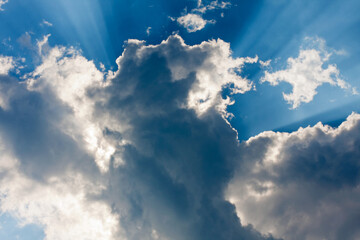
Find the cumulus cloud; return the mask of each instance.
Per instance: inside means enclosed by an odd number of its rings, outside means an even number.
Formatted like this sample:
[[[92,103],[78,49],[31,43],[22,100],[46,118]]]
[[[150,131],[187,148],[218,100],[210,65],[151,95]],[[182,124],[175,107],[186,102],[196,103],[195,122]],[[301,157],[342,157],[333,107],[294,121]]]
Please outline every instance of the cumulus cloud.
[[[228,43],[218,39],[190,46],[178,35],[173,35],[158,45],[147,45],[143,40],[127,40],[123,54],[116,60],[119,69],[105,73],[97,69],[93,61],[87,59],[74,47],[49,46],[46,35],[37,45],[41,63],[21,81],[7,75],[0,75],[0,96],[5,96],[0,111],[0,210],[11,214],[23,224],[33,223],[42,225],[47,239],[130,239],[175,239],[180,240],[217,239],[247,239],[251,240],[274,239],[269,232],[281,237],[316,238],[321,235],[333,240],[338,236],[357,237],[356,227],[358,203],[354,200],[359,197],[358,135],[360,116],[354,114],[336,130],[320,124],[290,134],[265,132],[239,145],[237,135],[226,120],[229,115],[225,108],[232,103],[231,94],[245,93],[253,88],[252,82],[240,76],[243,66],[258,61],[257,57],[233,58]],[[333,228],[326,232],[326,224]]]
[[[287,67],[286,69],[273,72],[265,71],[265,75],[261,78],[261,82],[268,82],[272,85],[275,86],[282,82],[289,83],[293,88],[291,93],[283,93],[284,99],[295,108],[299,107],[301,103],[307,103],[313,100],[314,97],[317,93],[316,89],[320,86],[327,83],[345,89],[350,88],[350,85],[340,78],[340,74],[339,70],[335,64],[328,64],[326,68],[324,65],[330,60],[332,53],[326,50],[325,41],[321,39],[307,39],[313,42],[312,44],[315,48],[307,48],[300,50],[299,54],[297,58],[289,58],[287,61]]]
[[[230,178],[237,149],[236,134],[224,119],[227,105],[231,103],[230,97],[224,99],[221,92],[224,87],[229,88],[231,93],[242,93],[252,89],[251,82],[239,76],[242,66],[247,63],[257,62],[257,58],[232,58],[229,44],[219,40],[213,40],[192,46],[186,45],[179,36],[175,35],[157,45],[146,45],[143,41],[129,40],[122,55],[117,59],[118,71],[105,74],[98,70],[93,62],[86,59],[75,48],[50,47],[47,41],[48,36],[38,42],[41,62],[32,73],[25,75],[21,82],[11,76],[1,76],[0,86],[1,96],[7,96],[7,109],[0,108],[1,156],[1,211],[10,213],[23,224],[34,223],[43,226],[47,239],[239,239],[272,239],[272,236],[264,236],[251,227],[243,227],[236,215],[234,207],[223,198],[224,187]]]
[[[0,55],[0,75],[6,75],[8,74],[10,70],[14,68],[15,62],[13,58],[12,57]]]
[[[163,57],[171,73],[171,82],[184,81],[192,75],[194,79],[187,93],[186,99],[179,104],[190,109],[194,109],[199,116],[203,114],[211,108],[216,108],[221,112],[225,112],[225,108],[230,99],[224,99],[219,95],[224,87],[229,87],[232,93],[243,93],[252,89],[253,83],[239,75],[244,64],[257,62],[257,57],[252,58],[248,57],[244,58],[233,58],[229,44],[219,39],[204,42],[198,45],[190,46],[186,45],[181,37],[174,35],[156,46],[146,46],[142,41],[128,41],[128,49],[124,52],[132,51],[135,55],[134,61],[140,61],[146,56],[156,53]],[[120,57],[117,61],[120,69],[120,63],[124,57]]]
[[[223,199],[223,188],[231,175],[233,158],[237,150],[236,134],[224,120],[218,105],[225,101],[220,95],[221,89],[228,84],[236,92],[243,92],[251,89],[251,84],[237,75],[245,62],[253,62],[257,59],[240,58],[235,59],[230,56],[229,45],[220,40],[214,40],[191,46],[186,45],[179,36],[173,35],[158,45],[146,45],[143,41],[129,40],[123,54],[117,60],[119,70],[113,74],[105,91],[94,93],[95,98],[102,99],[97,104],[97,115],[107,117],[110,124],[106,126],[108,138],[126,139],[128,143],[122,147],[121,156],[126,162],[111,171],[111,189],[106,194],[108,200],[121,215],[121,223],[130,239],[174,239],[271,239],[271,236],[265,237],[250,227],[243,228],[235,214],[233,206]],[[112,127],[123,124],[131,126],[120,132]]]
[[[7,109],[0,109],[0,150],[1,154],[0,161],[0,211],[9,213],[19,221],[20,226],[30,223],[37,224],[43,227],[47,239],[57,239],[62,240],[75,238],[80,239],[117,239],[121,229],[118,223],[118,215],[113,213],[110,206],[104,201],[99,198],[105,185],[100,173],[94,162],[93,157],[88,154],[85,147],[79,144],[63,130],[61,123],[63,119],[72,115],[70,109],[55,98],[41,92],[29,91],[25,83],[8,76],[1,76],[0,81],[0,95],[7,97]]]
[[[205,27],[207,23],[216,23],[212,20],[204,20],[201,15],[190,13],[189,13],[185,15],[178,18],[177,17],[177,22],[182,26],[187,29],[188,32],[195,32],[201,30]]]
[[[48,178],[44,182],[40,182],[28,176],[20,171],[19,167],[20,161],[1,143],[0,148],[1,153],[0,160],[0,174],[1,172],[0,185],[1,200],[0,209],[3,212],[7,212],[19,220],[20,227],[29,223],[40,225],[44,227],[45,239],[54,240],[77,239],[119,239],[115,234],[119,234],[118,216],[112,213],[110,208],[104,201],[88,200],[91,195],[96,196],[102,190],[103,186],[92,179],[87,179],[77,172],[66,171],[60,176],[52,176]]]
[[[1,7],[9,1],[7,0],[0,0],[0,11],[1,11],[5,10]]]
[[[220,2],[217,0],[211,2],[207,5],[202,5],[202,1],[198,1],[198,5],[197,8],[192,9],[191,13],[188,13],[182,16],[177,18],[177,22],[182,26],[187,29],[188,32],[195,32],[201,30],[208,24],[214,24],[217,22],[214,20],[205,20],[202,15],[209,11],[217,9],[223,9],[227,8],[232,4],[229,2]]]
[[[242,162],[228,187],[227,198],[235,205],[240,219],[245,223],[251,224],[263,233],[270,232],[277,236],[286,239],[359,239],[360,233],[358,226],[360,219],[360,205],[358,200],[360,196],[360,147],[360,115],[353,113],[336,129],[319,123],[313,127],[302,128],[292,133],[264,132],[250,139],[242,145]]]
[[[114,146],[105,140],[102,136],[101,124],[94,123],[93,116],[93,108],[94,102],[87,95],[87,91],[90,87],[95,88],[100,88],[104,86],[104,77],[102,72],[98,70],[93,62],[88,60],[81,56],[79,52],[73,48],[55,47],[46,51],[42,58],[42,62],[29,76],[26,82],[29,90],[51,94],[71,109],[73,114],[62,122],[62,129],[76,141],[81,141],[91,153],[95,154],[95,160],[102,171],[107,171],[109,167],[110,159],[115,150]],[[38,42],[39,53],[42,53],[47,45],[48,34],[43,40]]]

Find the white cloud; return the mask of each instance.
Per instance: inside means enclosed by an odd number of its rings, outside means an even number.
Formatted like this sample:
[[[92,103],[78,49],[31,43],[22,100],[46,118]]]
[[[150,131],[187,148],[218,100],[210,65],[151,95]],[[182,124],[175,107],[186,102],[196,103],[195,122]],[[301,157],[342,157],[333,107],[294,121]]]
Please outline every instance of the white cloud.
[[[261,66],[262,67],[266,67],[270,66],[271,62],[271,59],[266,61],[259,60],[259,62]]]
[[[209,23],[216,23],[213,21],[204,20],[201,15],[189,13],[185,15],[178,18],[177,17],[177,22],[182,26],[187,29],[188,32],[195,32],[201,30]]]
[[[12,57],[4,56],[0,55],[0,78],[2,74],[3,75],[7,75],[11,69],[13,69],[15,66],[15,62],[13,58]],[[6,93],[8,94],[0,94],[0,108],[4,109],[4,110],[8,109],[8,102],[9,98],[12,93],[11,91],[9,92]],[[3,84],[0,84],[0,92],[3,92],[5,87]]]
[[[225,9],[230,7],[231,5],[231,3],[230,2],[226,2],[222,1],[220,2],[217,0],[211,2],[207,5],[203,5],[202,2],[203,1],[198,1],[198,7],[192,10],[192,12],[198,12],[203,14],[207,12],[208,11],[219,9]]]
[[[261,79],[262,82],[268,82],[274,86],[278,85],[281,82],[286,82],[292,85],[293,89],[291,93],[283,93],[283,97],[288,103],[292,104],[292,108],[296,108],[300,106],[301,103],[307,103],[313,100],[314,97],[317,93],[316,89],[320,86],[326,83],[345,89],[350,88],[350,85],[340,78],[340,72],[335,64],[330,64],[326,67],[323,65],[328,62],[330,57],[333,54],[326,50],[324,40],[319,39],[315,39],[313,45],[317,45],[317,48],[305,49],[300,50],[298,58],[289,58],[287,61],[288,65],[286,69],[273,72],[265,71],[265,75]]]
[[[44,26],[52,27],[54,25],[48,21],[44,19],[43,20],[41,24],[39,25]]]
[[[15,65],[15,62],[13,58],[12,57],[4,56],[0,55],[0,75],[7,75],[11,69],[13,69]]]
[[[203,6],[202,1],[199,0],[197,8],[194,9],[189,13],[177,18],[177,22],[182,26],[187,29],[188,32],[195,32],[203,29],[206,25],[207,24],[214,24],[217,22],[214,20],[205,20],[202,15],[209,11],[217,9],[223,9],[227,8],[232,4],[229,2],[219,2],[218,0],[210,2],[208,5],[204,5]]]
[[[149,36],[150,34],[150,32],[152,28],[150,27],[149,26],[146,30],[147,35]]]
[[[0,95],[6,96],[7,111],[0,111],[0,129],[3,135],[0,162],[0,174],[1,210],[12,214],[24,223],[35,223],[43,226],[48,239],[80,239],[82,235],[90,239],[200,239],[230,239],[234,236],[244,239],[273,239],[258,233],[255,229],[290,238],[307,239],[323,237],[333,239],[347,231],[348,236],[357,236],[352,223],[356,223],[359,204],[352,199],[359,198],[359,115],[354,114],[336,130],[321,124],[291,133],[265,132],[240,145],[236,139],[236,134],[223,119],[228,115],[226,108],[232,102],[230,95],[250,91],[253,87],[252,82],[240,76],[244,64],[258,62],[258,57],[233,58],[229,44],[219,39],[206,41],[196,45],[187,45],[180,36],[174,35],[157,45],[147,45],[145,41],[129,40],[122,55],[117,59],[118,70],[106,75],[74,48],[50,47],[46,37],[38,43],[41,64],[20,83],[15,79],[5,76],[9,83],[0,80]],[[251,223],[255,228],[242,226],[235,214],[235,208],[222,197],[225,189],[235,170],[234,178],[228,187],[227,196],[236,207],[236,211],[243,223]],[[224,96],[223,88],[230,88],[228,96]],[[238,169],[233,159],[240,159]]]
[[[15,79],[5,75],[0,83],[0,96],[6,96],[6,111],[0,111],[1,142],[0,147],[0,209],[18,218],[23,224],[34,223],[44,227],[47,239],[103,239],[198,239],[199,235],[207,239],[231,239],[232,235],[244,239],[273,239],[259,234],[255,229],[290,238],[295,235],[298,239],[317,239],[321,236],[331,239],[347,231],[348,236],[358,236],[351,223],[356,221],[359,204],[352,200],[359,196],[359,135],[360,115],[354,114],[336,130],[321,124],[291,133],[265,132],[239,145],[235,133],[223,119],[228,115],[226,108],[232,102],[230,95],[250,91],[253,87],[252,82],[240,76],[244,64],[258,62],[258,57],[233,58],[229,44],[219,39],[207,41],[192,46],[185,44],[180,36],[174,35],[157,45],[147,45],[145,41],[128,40],[122,55],[117,59],[118,70],[105,75],[76,49],[57,46],[50,47],[46,37],[38,43],[41,64],[20,83]],[[255,228],[244,228],[236,217],[234,207],[223,199],[224,189],[233,175],[226,197],[234,204],[242,222],[254,224]],[[229,96],[222,96],[224,87],[230,89]],[[240,159],[237,168],[234,159]]]
[[[42,54],[42,64],[38,66],[27,81],[28,89],[49,94],[53,94],[66,105],[72,109],[74,115],[65,119],[62,126],[65,132],[76,140],[84,142],[87,149],[94,154],[96,162],[102,171],[107,171],[109,167],[111,157],[115,150],[114,146],[104,139],[101,127],[98,123],[94,122],[93,109],[94,102],[87,95],[87,91],[91,88],[101,88],[105,86],[103,73],[97,69],[94,63],[86,59],[76,50],[72,48],[56,47],[49,49],[47,41],[49,34],[43,41],[38,41],[39,53]],[[44,53],[44,46],[46,46],[46,50]]]
[[[257,229],[264,233],[270,232],[275,236],[287,239],[359,239],[360,231],[355,227],[359,220],[360,204],[358,200],[360,196],[360,166],[359,161],[360,153],[359,149],[360,115],[353,113],[336,129],[319,123],[313,127],[301,128],[293,133],[265,132],[251,138],[243,144],[242,153],[239,157],[244,160],[239,166],[237,172],[228,187],[227,198],[236,206],[237,212],[242,222],[246,224],[251,224]]]
[[[9,1],[7,0],[0,0],[0,11],[1,11],[5,10],[1,7]]]
[[[2,142],[0,138],[0,150],[1,154],[0,159],[0,208],[1,212],[6,212],[18,219],[21,226],[28,224],[36,224],[44,228],[45,238],[47,240],[85,239],[92,240],[102,239],[107,240],[118,239],[116,235],[120,233],[118,220],[118,216],[111,212],[111,208],[104,202],[100,200],[94,200],[96,196],[100,194],[103,188],[102,184],[91,181],[77,172],[67,171],[63,172],[61,176],[54,176],[47,179],[43,182],[30,178],[20,170],[20,162],[8,149]],[[94,199],[88,200],[90,196]]]

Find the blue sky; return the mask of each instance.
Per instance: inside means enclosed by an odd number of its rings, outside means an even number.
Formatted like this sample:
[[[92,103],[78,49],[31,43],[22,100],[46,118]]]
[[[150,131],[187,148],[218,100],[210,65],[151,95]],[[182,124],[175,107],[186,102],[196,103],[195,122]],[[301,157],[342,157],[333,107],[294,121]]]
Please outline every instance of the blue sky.
[[[188,44],[197,44],[205,40],[219,38],[230,43],[234,56],[259,56],[261,60],[277,59],[277,64],[271,67],[274,70],[286,67],[286,58],[296,57],[305,37],[319,37],[325,40],[328,47],[340,51],[345,51],[344,55],[334,57],[329,61],[337,65],[343,78],[355,87],[359,87],[356,67],[359,60],[359,46],[356,40],[359,35],[358,24],[360,20],[356,10],[360,5],[355,1],[330,1],[260,1],[235,1],[230,8],[208,11],[203,18],[216,19],[216,24],[209,24],[200,31],[190,33],[168,17],[178,17],[196,7],[197,1],[129,1],[59,1],[51,2],[38,0],[24,3],[14,0],[6,4],[6,11],[1,12],[2,31],[0,36],[3,40],[2,51],[21,57],[33,58],[32,54],[26,46],[20,46],[19,39],[28,32],[33,43],[46,34],[51,34],[50,43],[76,47],[82,50],[84,56],[97,62],[105,64],[107,69],[116,69],[115,60],[124,50],[124,41],[131,38],[145,40],[150,44],[155,44],[165,39],[174,32],[178,32]],[[238,128],[244,127],[247,134],[243,135],[243,140],[265,130],[279,129],[298,122],[302,122],[301,126],[312,125],[318,121],[331,122],[340,119],[345,119],[347,115],[356,110],[349,106],[338,115],[327,118],[326,113],[358,101],[358,97],[338,89],[322,85],[313,103],[303,105],[294,111],[289,111],[288,106],[282,99],[281,93],[290,89],[286,83],[274,88],[257,84],[258,91],[245,95],[238,95],[242,99],[230,110],[236,112],[237,117],[233,124]],[[241,73],[255,82],[264,74],[258,66]],[[256,123],[256,119],[261,119],[266,116],[271,124],[264,126],[260,123]],[[318,120],[307,122],[313,115],[320,115]],[[148,27],[151,27],[149,36],[145,31]],[[44,20],[53,25],[42,24]],[[31,60],[27,65],[32,65]],[[247,102],[243,107],[242,102]],[[273,112],[269,116],[268,111]]]
[[[351,213],[360,209],[355,200],[359,196],[360,166],[358,159],[358,130],[359,95],[360,27],[360,1],[294,0],[215,1],[179,0],[170,1],[156,0],[58,0],[0,1],[0,150],[3,156],[0,196],[0,237],[7,239],[144,239],[356,239],[360,234],[350,222],[359,223],[360,217]],[[336,216],[333,199],[338,201],[341,214],[338,221],[327,221],[325,216]],[[317,230],[296,215],[318,221]],[[84,226],[99,226],[99,232],[85,233]],[[300,175],[292,178],[286,174],[300,168]],[[75,206],[74,216],[64,210],[66,206]],[[326,189],[322,196],[311,196],[320,189]],[[288,213],[281,210],[280,203],[292,210]],[[334,231],[326,232],[326,225],[333,226]],[[66,235],[71,223],[76,227]],[[297,203],[303,194],[304,204]],[[259,206],[252,204],[254,197]]]

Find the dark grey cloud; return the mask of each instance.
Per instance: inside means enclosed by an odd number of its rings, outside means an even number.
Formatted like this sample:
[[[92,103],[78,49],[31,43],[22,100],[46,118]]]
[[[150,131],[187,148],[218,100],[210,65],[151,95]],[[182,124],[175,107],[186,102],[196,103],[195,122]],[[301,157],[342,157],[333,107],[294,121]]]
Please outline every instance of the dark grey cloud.
[[[70,113],[70,109],[67,108],[55,99],[48,98],[44,100],[44,96],[37,92],[28,91],[25,86],[24,82],[20,83],[17,79],[7,76],[0,76],[0,92],[6,101],[6,108],[0,108],[0,127],[2,138],[11,143],[8,147],[12,150],[16,158],[21,159],[21,167],[24,172],[29,175],[40,180],[68,168],[76,168],[79,170],[86,166],[86,171],[91,170],[97,172],[96,167],[93,163],[92,157],[85,152],[71,137],[63,133],[59,126],[59,119],[63,118]]]
[[[109,124],[108,137],[123,137],[130,142],[122,148],[122,157],[125,161],[124,165],[110,170],[110,186],[105,194],[107,200],[122,217],[120,221],[130,239],[153,239],[152,233],[155,232],[160,239],[268,239],[250,227],[246,228],[241,226],[233,205],[223,199],[224,190],[231,177],[238,148],[236,133],[224,119],[221,113],[213,106],[199,117],[196,110],[188,107],[189,93],[200,84],[199,72],[207,68],[207,62],[214,51],[218,51],[219,43],[211,43],[204,46],[186,46],[179,37],[173,36],[158,46],[146,46],[138,42],[130,42],[124,53],[118,60],[119,70],[104,91],[94,93],[94,98],[99,94],[102,100],[97,103],[97,116],[107,116],[111,113],[110,122],[120,125],[124,123],[132,125],[130,129],[116,135]],[[181,78],[177,79],[171,66],[176,62],[176,68],[182,69]],[[221,89],[213,89],[220,95]]]

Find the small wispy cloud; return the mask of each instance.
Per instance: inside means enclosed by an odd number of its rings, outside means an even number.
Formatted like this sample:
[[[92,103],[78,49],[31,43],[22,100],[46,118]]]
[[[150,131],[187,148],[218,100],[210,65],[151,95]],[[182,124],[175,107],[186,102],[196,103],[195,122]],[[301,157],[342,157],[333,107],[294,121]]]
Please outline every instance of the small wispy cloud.
[[[218,9],[225,9],[230,7],[231,5],[231,3],[229,2],[225,2],[223,1],[219,2],[218,0],[214,0],[216,1],[212,1],[210,4],[206,5],[204,5],[203,6],[202,1],[198,1],[198,7],[192,10],[192,12],[206,13],[208,11]]]
[[[51,27],[54,25],[52,23],[44,19],[40,24],[42,26],[46,26]]]
[[[9,1],[7,0],[0,0],[0,11],[1,11],[5,10],[1,7]]]
[[[150,34],[150,32],[152,28],[150,27],[149,26],[146,30],[147,35],[149,36]]]

